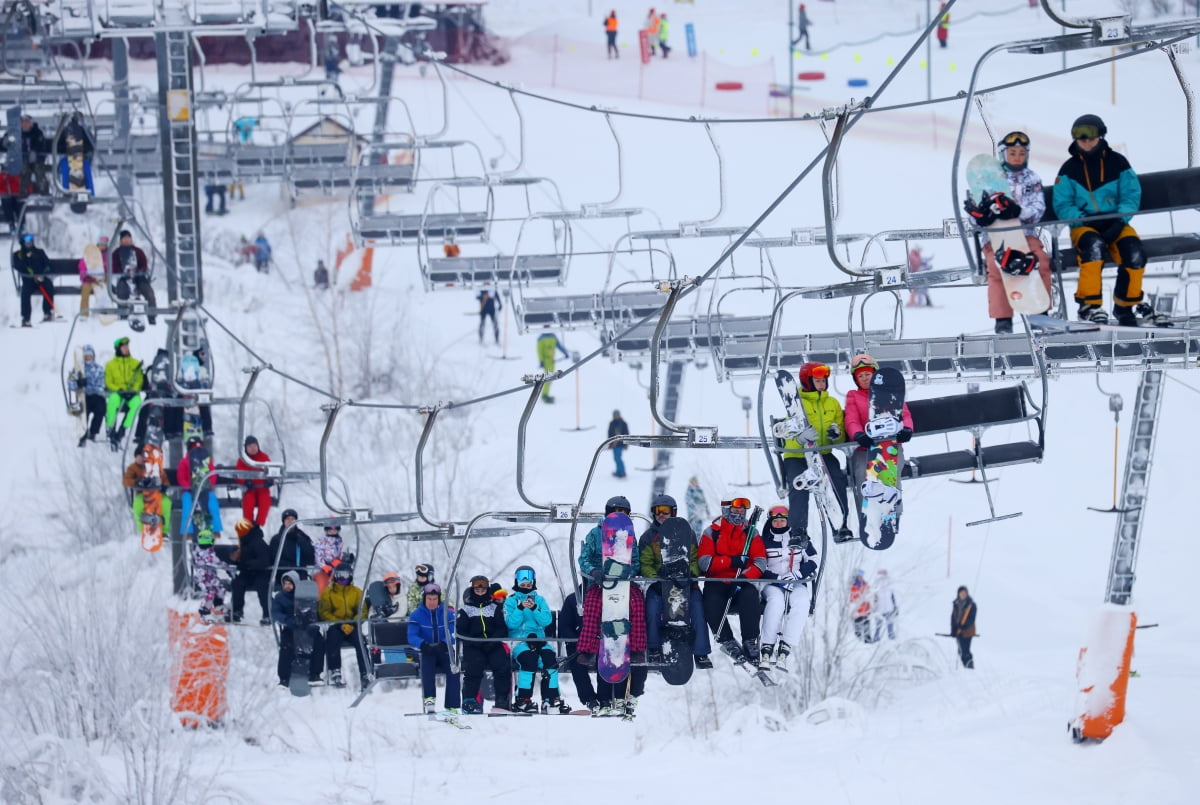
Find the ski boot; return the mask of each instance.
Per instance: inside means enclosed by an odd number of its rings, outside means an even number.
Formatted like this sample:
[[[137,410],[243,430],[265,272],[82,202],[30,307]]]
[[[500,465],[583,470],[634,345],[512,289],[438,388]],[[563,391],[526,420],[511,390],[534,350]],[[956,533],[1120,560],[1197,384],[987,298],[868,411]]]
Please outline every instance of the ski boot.
[[[261,618],[258,625],[268,627],[271,625],[271,621],[269,617],[265,616]]]
[[[1098,305],[1080,304],[1077,313],[1079,321],[1088,322],[1099,325],[1107,325],[1109,321],[1108,314]]]
[[[846,523],[843,523],[834,536],[834,543],[842,543],[854,541],[858,538]]]
[[[997,334],[1013,334],[1013,321],[1012,317],[999,317],[995,319],[994,332]]]
[[[758,639],[744,640],[742,646],[744,653],[745,659],[755,666],[759,665],[760,653]]]
[[[775,658],[775,668],[784,672],[788,672],[788,660],[790,656],[790,647],[786,642],[780,641]]]
[[[346,687],[340,669],[331,670],[330,679],[330,683],[333,687],[340,688]]]
[[[769,670],[772,666],[772,657],[774,650],[773,644],[765,644],[761,647],[758,665],[759,670]]]
[[[432,714],[436,713],[436,701],[434,697],[423,698],[422,711],[426,714]]]
[[[647,652],[647,663],[652,665],[659,664],[663,664],[665,661],[661,648],[650,648]]]
[[[591,712],[591,717],[596,718],[600,717],[604,708],[601,702],[597,700],[592,702],[588,706],[588,708]]]
[[[518,697],[515,701],[513,708],[513,712],[524,713],[538,713],[538,706],[528,697]]]
[[[747,660],[742,648],[736,641],[731,639],[723,642],[720,645],[721,650],[729,656],[735,665],[740,665],[746,662]]]
[[[481,713],[482,709],[479,703],[473,699],[465,699],[462,705],[462,710],[464,714],[472,715]]]
[[[623,707],[619,708],[619,711],[624,721],[632,721],[634,718],[638,700],[637,697],[630,696],[624,700]]]
[[[557,696],[543,703],[543,713],[549,714],[557,711],[558,714],[568,715],[571,711],[571,707],[560,696]]]
[[[1152,306],[1146,302],[1141,302],[1134,306],[1133,311],[1139,319],[1139,326],[1168,327],[1174,326],[1168,315],[1155,312]]]
[[[694,655],[694,664],[695,668],[703,670],[710,670],[714,667],[712,661],[709,655],[705,654],[706,655]]]

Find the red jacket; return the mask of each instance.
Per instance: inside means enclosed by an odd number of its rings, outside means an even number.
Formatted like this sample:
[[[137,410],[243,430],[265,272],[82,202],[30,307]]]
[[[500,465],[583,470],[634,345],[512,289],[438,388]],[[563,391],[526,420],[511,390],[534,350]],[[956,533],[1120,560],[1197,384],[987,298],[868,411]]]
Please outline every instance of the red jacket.
[[[865,432],[865,425],[869,418],[869,392],[856,388],[847,392],[844,414],[847,441],[853,439],[857,434]],[[912,428],[912,418],[906,402],[902,409],[902,422],[904,427]]]
[[[852,616],[856,618],[863,618],[870,616],[871,606],[871,598],[869,594],[870,587],[864,580],[861,584],[855,583],[851,585],[849,601]]]
[[[743,526],[734,526],[721,518],[705,529],[698,546],[697,559],[701,571],[705,576],[732,579],[739,575],[739,570],[731,565],[731,557],[748,554],[751,559],[750,564],[740,572],[740,576],[751,579],[761,578],[766,566],[766,552],[761,537],[756,533],[750,538],[748,551],[746,531]]]
[[[235,470],[246,471],[262,471],[261,467],[254,466],[247,462],[240,456],[235,465]],[[239,483],[253,487],[259,488],[268,487],[268,482],[266,478],[260,479],[239,479]],[[270,461],[270,458],[261,448],[255,457],[255,461],[263,463]]]
[[[192,488],[192,476],[189,458],[185,455],[178,465],[176,474],[178,485],[188,491]],[[214,470],[214,466],[210,456],[207,463],[210,471]],[[209,483],[209,489],[213,481],[212,476],[210,474]]]

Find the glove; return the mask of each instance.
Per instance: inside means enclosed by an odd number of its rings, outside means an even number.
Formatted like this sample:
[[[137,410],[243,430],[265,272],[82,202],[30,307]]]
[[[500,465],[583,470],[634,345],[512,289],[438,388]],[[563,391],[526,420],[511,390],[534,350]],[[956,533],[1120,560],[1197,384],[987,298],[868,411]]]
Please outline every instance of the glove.
[[[861,447],[865,449],[870,449],[874,444],[873,440],[863,432],[860,432],[854,436],[853,439]]]
[[[269,489],[273,487],[275,482],[274,479],[269,478],[265,480],[263,487]]]
[[[780,581],[788,582],[796,580],[796,577],[794,573],[789,571],[789,572],[783,574],[778,576]]]
[[[912,428],[906,427],[902,427],[895,438],[902,443],[907,443],[912,438],[913,432]]]
[[[348,636],[352,634],[354,629],[353,624],[342,624],[341,629],[344,634]]]
[[[986,227],[995,222],[995,216],[988,207],[982,207],[978,206],[969,194],[964,204],[964,209],[975,225],[981,228]]]
[[[827,437],[830,442],[838,442],[841,437],[840,429],[838,427],[836,423],[829,426],[826,432]]]
[[[817,567],[816,563],[810,560],[805,560],[799,564],[798,569],[799,573],[797,575],[798,580],[804,582],[810,580],[817,573]]]
[[[732,568],[739,569],[745,568],[747,565],[749,557],[744,555],[730,557],[730,563]]]
[[[1123,219],[1119,218],[1106,219],[1096,222],[1092,225],[1100,234],[1105,241],[1111,243],[1116,241],[1124,227],[1125,223]]]
[[[604,574],[601,568],[597,567],[588,573],[588,575],[594,582],[598,583],[602,582],[604,578]]]
[[[428,642],[421,643],[420,650],[421,655],[428,655],[434,653],[434,648],[432,644]]]
[[[167,494],[169,490],[169,485],[165,484],[161,484],[159,488],[160,493]]]
[[[767,570],[762,572],[762,578],[770,580],[781,578],[778,574],[769,570]]]
[[[798,437],[801,441],[815,443],[818,435],[816,429],[811,426],[806,424],[799,432]]]
[[[995,216],[996,220],[1010,220],[1019,217],[1021,210],[1020,205],[1001,192],[1000,194],[993,194],[989,199],[989,204],[990,210]]]

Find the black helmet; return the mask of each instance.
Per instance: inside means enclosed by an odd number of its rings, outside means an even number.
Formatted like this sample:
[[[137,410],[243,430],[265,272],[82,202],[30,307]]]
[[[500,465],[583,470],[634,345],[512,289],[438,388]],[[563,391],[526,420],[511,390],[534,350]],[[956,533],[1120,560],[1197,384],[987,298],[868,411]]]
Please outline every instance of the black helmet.
[[[656,509],[661,506],[665,506],[670,508],[670,517],[676,517],[678,512],[677,502],[671,495],[661,494],[653,498],[651,502],[651,514],[654,514]]]
[[[1075,132],[1081,127],[1094,127],[1099,137],[1103,137],[1107,134],[1107,129],[1103,121],[1099,116],[1092,114],[1084,114],[1076,119],[1072,125],[1072,137],[1077,139],[1080,135]]]
[[[619,509],[623,509],[626,514],[632,511],[631,505],[626,497],[618,495],[610,498],[606,501],[605,508],[605,514],[608,515]]]
[[[536,589],[536,575],[534,569],[530,566],[526,565],[522,565],[515,570],[514,575],[514,588],[519,587],[521,583],[528,581],[533,584],[533,589]]]
[[[299,520],[297,510],[289,508],[284,510],[281,514],[281,521],[285,521],[289,517]]]
[[[422,563],[415,566],[414,575],[425,576],[431,583],[435,577],[435,570],[433,565],[429,563]]]

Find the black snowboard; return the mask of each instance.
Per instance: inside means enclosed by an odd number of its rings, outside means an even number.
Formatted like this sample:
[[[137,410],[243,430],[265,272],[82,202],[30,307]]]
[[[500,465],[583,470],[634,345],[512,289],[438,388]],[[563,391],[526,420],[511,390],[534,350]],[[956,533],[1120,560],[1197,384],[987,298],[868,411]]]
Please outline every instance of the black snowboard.
[[[317,620],[318,587],[313,580],[300,580],[296,585],[294,596],[294,611],[297,625],[294,629],[294,640],[295,652],[292,664],[289,687],[292,694],[301,697],[308,696],[310,692],[309,674],[314,644],[312,626]]]
[[[696,535],[686,519],[672,516],[659,526],[661,542],[662,567],[659,572],[659,585],[663,600],[662,649],[665,665],[661,670],[664,681],[672,685],[686,685],[695,670],[692,649],[695,637],[689,605],[690,585],[689,551],[696,542]]]
[[[24,167],[21,128],[21,106],[13,106],[6,109],[5,152],[5,165],[4,172],[14,176],[19,176],[22,172]]]
[[[898,532],[901,509],[899,479],[901,468],[899,463],[900,443],[892,438],[902,425],[902,412],[905,401],[905,379],[897,369],[881,368],[872,380],[869,392],[869,410],[866,424],[867,434],[876,441],[869,451],[864,482],[862,486],[863,500],[861,515],[861,542],[872,550],[885,550],[893,544]]]

